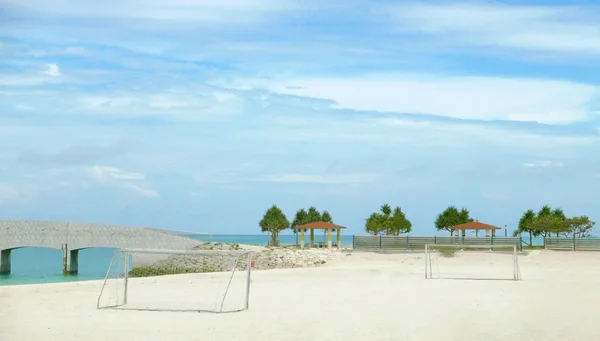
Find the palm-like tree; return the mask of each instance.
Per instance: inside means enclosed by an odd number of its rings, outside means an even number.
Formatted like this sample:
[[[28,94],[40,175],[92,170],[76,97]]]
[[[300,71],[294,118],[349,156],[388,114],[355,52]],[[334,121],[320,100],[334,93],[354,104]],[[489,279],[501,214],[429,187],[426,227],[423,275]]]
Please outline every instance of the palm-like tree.
[[[296,213],[296,214],[291,227],[296,236],[296,246],[298,243],[298,232],[296,228],[296,226],[306,224],[308,220],[308,214],[305,209],[299,209]]]
[[[524,232],[526,232],[529,234],[530,242],[529,244],[531,247],[532,243],[533,233],[532,228],[532,224],[533,222],[536,218],[536,213],[531,209],[530,209],[523,213],[523,214],[519,221],[518,229],[513,232],[513,237],[516,237],[520,235]]]

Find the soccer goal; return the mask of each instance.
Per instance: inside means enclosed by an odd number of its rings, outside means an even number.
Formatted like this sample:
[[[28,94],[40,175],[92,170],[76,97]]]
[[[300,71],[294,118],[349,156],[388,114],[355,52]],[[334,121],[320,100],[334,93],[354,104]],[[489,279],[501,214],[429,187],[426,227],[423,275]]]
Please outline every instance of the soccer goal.
[[[476,279],[521,280],[521,275],[518,260],[517,246],[511,245],[475,245],[453,244],[445,245],[433,244],[425,245],[425,279],[439,278],[450,279]]]
[[[219,313],[243,311],[249,308],[252,260],[252,252],[245,250],[166,250],[125,249],[115,251],[98,297],[97,309],[108,308],[130,310],[166,311],[190,311]]]

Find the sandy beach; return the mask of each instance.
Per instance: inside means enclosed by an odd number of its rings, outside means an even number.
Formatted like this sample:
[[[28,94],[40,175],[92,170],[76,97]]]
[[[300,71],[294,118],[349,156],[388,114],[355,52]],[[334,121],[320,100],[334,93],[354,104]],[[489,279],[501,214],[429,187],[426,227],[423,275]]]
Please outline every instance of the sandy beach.
[[[0,341],[57,340],[115,341],[192,340],[276,340],[281,341],[304,340],[415,340],[600,340],[600,253],[534,251],[519,257],[523,281],[511,281],[511,265],[509,255],[458,255],[454,258],[436,259],[434,272],[451,277],[489,278],[488,280],[424,279],[424,260],[422,254],[383,254],[356,252],[347,253],[335,252],[326,266],[315,268],[253,271],[249,310],[238,313],[220,314],[181,312],[157,312],[96,309],[96,302],[102,283],[98,281],[70,283],[0,287]],[[143,304],[151,302],[176,305],[195,304],[191,297],[202,297],[203,283],[211,283],[211,274],[191,274],[153,278],[131,279],[131,300]],[[240,292],[242,280],[232,285],[233,297]]]

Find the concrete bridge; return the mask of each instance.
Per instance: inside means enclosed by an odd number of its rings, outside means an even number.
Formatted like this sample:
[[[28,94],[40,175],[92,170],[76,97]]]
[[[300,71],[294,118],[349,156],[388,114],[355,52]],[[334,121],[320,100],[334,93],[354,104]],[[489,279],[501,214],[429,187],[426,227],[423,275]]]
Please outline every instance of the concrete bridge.
[[[90,248],[138,248],[161,249],[189,249],[203,243],[202,241],[172,234],[149,228],[100,224],[65,222],[10,220],[0,220],[0,275],[11,274],[11,251],[18,248],[31,247],[41,247],[58,249],[63,251],[63,274],[78,274],[78,260],[79,250]]]

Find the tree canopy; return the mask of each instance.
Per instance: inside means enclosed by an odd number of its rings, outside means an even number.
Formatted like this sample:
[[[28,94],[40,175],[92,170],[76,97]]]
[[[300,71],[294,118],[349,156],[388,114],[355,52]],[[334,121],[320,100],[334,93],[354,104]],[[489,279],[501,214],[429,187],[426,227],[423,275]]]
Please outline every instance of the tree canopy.
[[[305,223],[309,223],[321,221],[321,214],[314,206],[310,206],[307,212],[307,222]]]
[[[533,222],[536,218],[536,213],[531,209],[524,212],[519,221],[518,227],[513,233],[513,237],[520,236],[524,232],[529,234],[530,240],[529,244],[532,245],[533,232],[532,227],[533,229]]]
[[[409,233],[412,229],[412,225],[402,210],[398,206],[392,210],[391,206],[389,204],[385,204],[380,207],[380,212],[374,212],[366,219],[365,228],[366,232],[375,235],[383,234],[388,235],[399,235],[403,233]]]
[[[330,214],[326,209],[321,215],[321,219],[320,221],[329,223],[333,223],[333,220]]]
[[[296,213],[295,218],[292,223],[291,227],[295,234],[297,233],[296,226],[316,222],[325,222],[334,223],[331,215],[326,209],[322,213],[318,211],[316,207],[312,206],[307,210],[303,209],[299,209]]]
[[[306,210],[302,208],[302,209],[297,210],[295,217],[291,225],[292,230],[296,233],[297,233],[296,228],[296,226],[301,225],[308,223],[308,214]]]
[[[454,231],[450,227],[471,222],[475,220],[470,217],[469,209],[463,208],[459,211],[455,206],[450,206],[438,215],[435,222],[435,226],[437,230],[444,230],[448,231],[453,235]]]
[[[268,209],[259,223],[262,232],[267,232],[271,234],[271,245],[275,246],[279,245],[278,236],[280,232],[288,228],[290,224],[287,218],[281,209],[278,206],[274,205]]]
[[[572,236],[576,238],[590,237],[593,228],[596,222],[591,221],[588,216],[577,216],[579,217],[568,218],[566,224],[566,232],[562,232],[568,236]]]
[[[518,229],[514,231],[513,236],[517,236],[523,233],[529,233],[531,246],[533,236],[541,236],[548,237],[553,235],[560,236],[586,237],[591,235],[591,231],[595,223],[586,216],[578,216],[569,218],[565,215],[563,210],[559,208],[552,209],[549,205],[545,205],[536,213],[530,209],[525,212],[522,216],[519,223]]]

